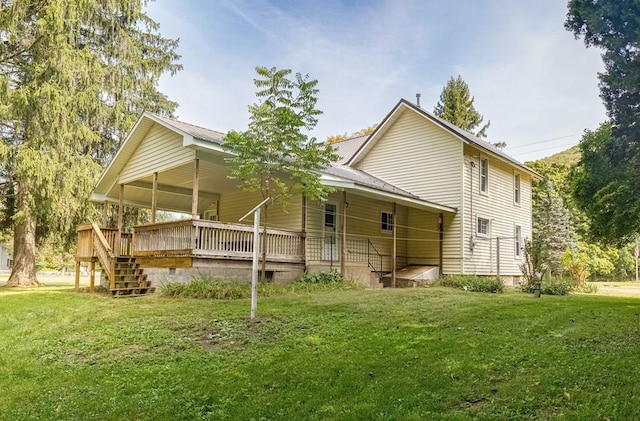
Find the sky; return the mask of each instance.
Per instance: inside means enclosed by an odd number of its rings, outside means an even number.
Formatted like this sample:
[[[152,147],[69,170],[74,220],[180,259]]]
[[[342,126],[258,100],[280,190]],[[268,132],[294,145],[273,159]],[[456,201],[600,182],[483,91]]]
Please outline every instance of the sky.
[[[588,48],[564,28],[567,1],[563,0],[287,0],[156,0],[148,4],[147,14],[159,24],[162,36],[180,39],[179,52],[184,69],[175,75],[161,77],[160,90],[180,105],[176,114],[180,120],[223,132],[246,129],[249,120],[248,105],[257,101],[253,82],[256,66],[275,67],[305,74],[319,82],[318,108],[324,112],[311,135],[322,141],[332,135],[351,133],[380,122],[402,98],[415,102],[417,93],[421,93],[421,107],[432,112],[443,88],[451,77],[461,76],[468,85],[476,108],[491,125],[486,134],[489,142],[506,142],[505,152],[521,162],[538,159],[561,151],[579,142],[585,130],[595,130],[607,117],[599,95],[597,73],[604,70],[599,50]]]

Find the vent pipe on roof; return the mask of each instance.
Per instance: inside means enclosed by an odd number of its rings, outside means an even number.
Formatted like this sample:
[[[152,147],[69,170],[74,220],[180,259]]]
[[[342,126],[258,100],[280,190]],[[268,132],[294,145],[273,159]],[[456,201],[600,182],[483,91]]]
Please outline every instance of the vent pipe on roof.
[[[420,107],[420,99],[421,95],[420,93],[416,93],[416,103],[417,107]]]

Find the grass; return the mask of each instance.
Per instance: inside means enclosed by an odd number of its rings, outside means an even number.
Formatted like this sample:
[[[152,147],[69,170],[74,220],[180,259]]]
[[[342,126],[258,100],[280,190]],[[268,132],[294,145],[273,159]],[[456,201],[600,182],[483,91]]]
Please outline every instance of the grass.
[[[257,323],[246,320],[250,309],[248,299],[219,301],[155,297],[116,300],[95,294],[74,294],[69,286],[45,289],[0,290],[0,420],[34,419],[167,420],[329,420],[602,419],[640,419],[639,366],[635,362],[640,344],[640,299],[582,295],[534,297],[509,290],[503,294],[473,293],[445,288],[302,293],[260,298]]]

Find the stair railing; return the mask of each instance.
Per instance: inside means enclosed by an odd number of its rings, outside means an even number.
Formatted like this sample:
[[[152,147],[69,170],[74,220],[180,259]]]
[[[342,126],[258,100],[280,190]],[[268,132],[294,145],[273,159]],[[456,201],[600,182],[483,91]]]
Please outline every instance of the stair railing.
[[[113,275],[115,272],[115,258],[111,247],[99,227],[96,223],[92,223],[93,235],[93,244],[94,250],[102,269],[109,280],[110,288],[115,288],[115,279]]]
[[[377,250],[371,241],[368,238],[367,243],[367,248],[368,266],[372,268],[372,269],[376,274],[378,278],[382,278],[382,256]]]

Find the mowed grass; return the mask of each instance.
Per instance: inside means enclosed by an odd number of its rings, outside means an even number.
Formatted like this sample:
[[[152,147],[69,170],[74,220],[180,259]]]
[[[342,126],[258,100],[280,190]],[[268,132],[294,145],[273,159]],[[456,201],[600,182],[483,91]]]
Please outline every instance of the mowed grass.
[[[640,419],[640,299],[575,295],[537,299],[522,293],[484,294],[441,288],[311,293],[259,299],[257,322],[248,322],[249,299],[225,301],[162,298],[114,299],[95,294],[75,294],[70,287],[20,290],[0,289],[0,419],[5,420],[304,420],[367,420]]]

